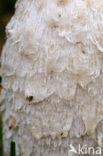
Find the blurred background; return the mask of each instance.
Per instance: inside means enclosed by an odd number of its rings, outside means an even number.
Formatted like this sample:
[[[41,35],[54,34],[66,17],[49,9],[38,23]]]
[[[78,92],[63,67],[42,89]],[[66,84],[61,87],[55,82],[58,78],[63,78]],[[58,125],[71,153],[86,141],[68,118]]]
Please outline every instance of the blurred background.
[[[2,48],[3,43],[4,44],[6,36],[5,38],[5,25],[7,25],[7,24],[14,12],[14,7],[16,0],[0,0],[0,52]]]
[[[3,44],[4,44],[6,39],[5,32],[5,27],[9,21],[14,12],[14,8],[16,1],[17,0],[0,0],[0,55],[2,50]],[[2,115],[0,112],[0,156],[3,156],[3,148],[2,133]],[[1,94],[1,88],[2,88],[0,84],[0,92]],[[1,76],[0,78],[0,82],[1,84]]]

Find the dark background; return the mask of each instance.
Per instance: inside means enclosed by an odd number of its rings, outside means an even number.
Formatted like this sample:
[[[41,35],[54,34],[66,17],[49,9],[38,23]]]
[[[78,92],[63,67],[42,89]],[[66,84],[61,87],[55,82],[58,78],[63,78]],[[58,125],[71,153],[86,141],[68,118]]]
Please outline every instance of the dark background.
[[[6,38],[5,35],[5,27],[10,19],[14,12],[14,7],[16,0],[0,0],[0,51],[1,53],[2,46],[4,43]]]
[[[5,32],[5,27],[9,21],[14,12],[14,7],[16,0],[0,0],[0,53],[1,55],[2,48],[4,44],[6,39]],[[0,112],[0,156],[3,156],[3,148],[2,133],[2,115]],[[2,88],[0,84],[0,93],[1,95]],[[0,80],[1,82],[1,77]]]

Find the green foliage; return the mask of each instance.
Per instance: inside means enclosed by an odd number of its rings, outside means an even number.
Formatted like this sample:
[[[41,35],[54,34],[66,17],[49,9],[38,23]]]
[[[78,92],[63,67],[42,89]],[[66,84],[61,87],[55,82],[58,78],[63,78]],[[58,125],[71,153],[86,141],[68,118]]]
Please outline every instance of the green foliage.
[[[11,141],[10,148],[10,156],[16,156],[16,155],[15,142],[13,141]]]

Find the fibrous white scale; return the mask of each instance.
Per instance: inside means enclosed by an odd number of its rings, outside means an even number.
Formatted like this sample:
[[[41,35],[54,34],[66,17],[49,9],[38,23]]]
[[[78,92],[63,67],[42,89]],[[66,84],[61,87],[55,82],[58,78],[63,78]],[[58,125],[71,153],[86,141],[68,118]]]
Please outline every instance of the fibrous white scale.
[[[72,156],[73,152],[68,154],[69,145],[74,143],[77,149],[77,144],[85,144],[89,146],[95,146],[97,145],[103,147],[102,141],[103,135],[102,133],[103,129],[103,0],[26,0],[18,0],[15,13],[6,28],[7,40],[3,48],[1,60],[2,68],[2,87],[3,85],[1,100],[4,111],[3,115],[4,129],[3,128],[4,136],[4,147],[5,155],[9,150],[9,145],[11,140],[15,140],[16,144],[17,156],[21,155],[26,156]]]

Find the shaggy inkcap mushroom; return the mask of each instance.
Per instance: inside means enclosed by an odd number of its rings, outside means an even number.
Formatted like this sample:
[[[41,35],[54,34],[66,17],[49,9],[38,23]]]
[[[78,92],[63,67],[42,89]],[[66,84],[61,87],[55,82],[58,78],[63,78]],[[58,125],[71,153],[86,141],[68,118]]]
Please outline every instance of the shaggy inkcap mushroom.
[[[2,69],[1,68],[2,78],[2,87],[3,85],[1,100],[2,106],[4,127],[3,128],[4,151],[6,156],[9,150],[9,145],[11,140],[16,141],[16,148],[17,156],[43,156],[75,156],[75,153],[68,153],[69,145],[73,144],[77,150],[78,144],[90,146],[99,146],[103,148],[103,79],[103,0],[22,0],[18,0],[15,13],[6,28],[7,40],[4,46],[1,59]]]

